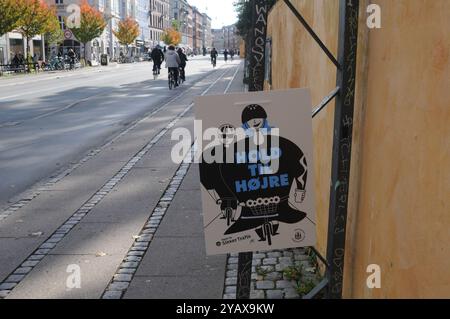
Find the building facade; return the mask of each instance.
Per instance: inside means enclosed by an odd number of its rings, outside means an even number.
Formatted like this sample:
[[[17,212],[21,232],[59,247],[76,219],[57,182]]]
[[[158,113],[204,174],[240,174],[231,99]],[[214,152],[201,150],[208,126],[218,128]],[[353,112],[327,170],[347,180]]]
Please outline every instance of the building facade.
[[[212,46],[211,23],[211,19],[207,14],[203,13],[197,8],[192,6],[185,0],[170,0],[170,18],[179,22],[180,27],[180,31],[182,34],[182,41],[181,46],[185,47],[189,53],[201,54],[203,52],[203,48],[209,48]]]
[[[1,36],[0,37],[0,65],[3,64],[7,64],[8,59],[7,40],[7,36],[5,35]]]
[[[163,44],[161,38],[163,33],[166,28],[170,27],[170,0],[145,0],[150,2],[150,5],[148,13],[149,19],[149,36],[150,42],[152,47]]]
[[[203,44],[203,16],[200,12],[197,7],[192,7],[193,17],[193,48],[194,54],[199,54],[202,52]]]
[[[224,33],[223,29],[213,29],[211,30],[212,36],[212,47],[213,47],[218,51],[224,50],[225,46],[225,40]]]
[[[118,29],[119,22],[127,17],[131,17],[137,21],[140,29],[140,33],[134,44],[130,45],[129,55],[139,55],[146,52],[158,44],[164,45],[161,39],[164,30],[170,26],[174,20],[178,21],[180,31],[182,35],[181,45],[190,53],[202,54],[204,48],[209,50],[213,45],[213,40],[211,28],[211,18],[206,14],[200,12],[197,8],[190,5],[187,0],[88,0],[88,3],[103,14],[107,23],[103,34],[86,45],[86,59],[93,62],[100,60],[101,54],[108,54],[111,59],[117,59],[124,49],[114,35],[113,31]],[[65,24],[66,17],[70,14],[67,10],[71,4],[81,5],[81,0],[45,0],[48,5],[56,7],[57,16],[64,34],[64,41],[57,45],[49,45],[41,36],[37,36],[30,40],[30,54],[43,58],[59,54],[66,54],[71,47],[79,57],[83,57],[85,51],[83,44],[79,42]],[[10,32],[0,38],[0,64],[9,64],[15,54],[26,55],[27,45],[19,32]]]
[[[107,25],[101,36],[91,41],[86,49],[86,59],[92,61],[98,61],[101,54],[105,53],[112,57],[118,56],[120,51],[120,45],[117,40],[112,31],[117,29],[119,21],[128,12],[132,11],[131,4],[124,0],[89,0],[88,3],[96,9],[102,12],[107,22]],[[78,56],[82,57],[84,53],[84,48],[83,44],[79,42],[65,24],[66,17],[70,14],[67,10],[71,4],[81,5],[81,0],[46,0],[48,5],[56,5],[57,14],[60,25],[64,33],[64,40],[60,45],[56,46],[47,44],[46,52],[52,56],[59,53],[64,54],[72,47]]]
[[[15,30],[0,37],[0,64],[10,64],[13,59],[15,55],[24,57],[25,59],[28,49],[31,56],[36,56],[40,59],[45,59],[45,52],[44,43],[42,40],[42,36],[38,35],[32,38],[28,43],[21,33]]]
[[[108,54],[110,58],[117,59],[121,52],[126,52],[120,44],[113,31],[118,29],[119,22],[127,17],[131,17],[137,21],[139,25],[140,33],[135,42],[129,46],[129,55],[138,56],[147,51],[152,47],[151,37],[150,9],[153,1],[149,0],[89,0],[88,3],[104,15],[107,25],[101,36],[95,39],[89,43],[86,49],[86,58],[90,61],[99,61],[101,54]],[[58,19],[64,32],[65,36],[64,42],[57,47],[48,47],[47,52],[52,55],[58,52],[65,54],[70,47],[76,52],[78,56],[83,56],[84,49],[83,44],[79,43],[72,33],[66,27],[64,21],[69,14],[67,11],[69,5],[74,4],[81,4],[81,0],[45,0],[50,5],[56,5]],[[168,0],[161,0],[159,1],[168,3]]]
[[[186,0],[170,0],[170,19],[178,21],[180,31],[182,35],[182,39],[181,44],[182,46],[187,47],[189,42],[189,39],[193,36],[189,36],[188,21],[193,19],[190,16],[190,9],[189,11],[190,6]]]
[[[203,32],[202,39],[202,47],[206,49],[206,50],[210,50],[212,46],[212,42],[211,23],[211,19],[205,12],[201,15],[203,16],[202,23]]]
[[[216,48],[219,51],[226,50],[224,49],[238,51],[239,49],[241,38],[237,34],[235,25],[229,25],[231,26],[226,26],[221,29],[212,29],[212,46]]]
[[[236,51],[239,50],[240,41],[240,37],[237,34],[237,30],[235,25],[229,25],[231,26],[226,26],[223,28],[224,32],[224,45],[228,50],[232,50]]]

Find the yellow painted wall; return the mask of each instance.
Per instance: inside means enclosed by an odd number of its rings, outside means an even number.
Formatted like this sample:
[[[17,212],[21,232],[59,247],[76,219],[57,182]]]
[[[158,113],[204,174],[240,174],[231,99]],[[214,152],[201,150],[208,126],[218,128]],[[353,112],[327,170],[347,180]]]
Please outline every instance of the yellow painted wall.
[[[450,297],[450,79],[449,58],[450,2],[446,0],[378,0],[383,15],[381,30],[370,31],[369,39],[367,107],[365,117],[364,140],[362,147],[360,199],[356,225],[356,248],[354,260],[355,267],[352,290],[354,296],[383,298],[388,297]],[[366,277],[364,266],[372,263],[380,264],[382,271],[382,289],[370,290],[363,284]]]
[[[344,296],[357,298],[450,297],[450,171],[450,87],[449,58],[450,2],[446,0],[376,0],[382,9],[382,29],[369,31],[365,24],[365,6],[370,1],[361,1],[354,131],[345,265]],[[296,87],[310,87],[315,105],[335,86],[335,69],[281,0],[270,13],[268,33],[273,42],[272,89]],[[330,104],[327,109],[314,120],[314,146],[318,223],[319,248],[324,254],[326,243],[334,105]],[[336,56],[338,23],[338,0],[291,0],[329,48]],[[373,263],[382,266],[382,288],[370,290],[366,286],[366,266]]]
[[[244,42],[241,38],[239,46],[240,54],[240,58],[245,58],[245,53],[246,49],[245,44],[245,40]]]

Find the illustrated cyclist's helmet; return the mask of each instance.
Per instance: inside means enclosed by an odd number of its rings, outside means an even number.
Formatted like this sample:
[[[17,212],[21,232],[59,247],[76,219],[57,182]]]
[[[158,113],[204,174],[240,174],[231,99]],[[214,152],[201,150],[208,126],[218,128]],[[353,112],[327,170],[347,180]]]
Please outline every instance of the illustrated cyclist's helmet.
[[[256,104],[252,104],[245,107],[242,113],[242,123],[244,124],[253,119],[261,118],[266,119],[267,119],[267,114],[265,110],[260,105]]]
[[[236,134],[235,131],[236,130],[234,126],[230,124],[224,124],[219,127],[219,130],[221,134],[219,135],[219,139],[223,145],[229,145],[233,143],[235,139]]]

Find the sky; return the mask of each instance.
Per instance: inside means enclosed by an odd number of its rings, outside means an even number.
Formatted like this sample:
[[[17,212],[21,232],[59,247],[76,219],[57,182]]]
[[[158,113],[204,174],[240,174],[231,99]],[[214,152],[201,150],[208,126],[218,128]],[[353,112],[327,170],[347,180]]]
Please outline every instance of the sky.
[[[234,0],[188,0],[189,4],[198,8],[200,12],[205,12],[211,17],[212,21],[212,27],[217,29],[227,25],[233,24],[237,21],[237,17],[233,4]]]

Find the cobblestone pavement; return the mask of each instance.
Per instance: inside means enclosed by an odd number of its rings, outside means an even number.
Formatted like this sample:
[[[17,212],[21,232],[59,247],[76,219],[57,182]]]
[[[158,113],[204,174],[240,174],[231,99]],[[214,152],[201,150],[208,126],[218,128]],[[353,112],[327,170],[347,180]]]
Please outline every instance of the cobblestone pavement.
[[[253,253],[250,299],[296,299],[300,298],[319,282],[319,276],[317,271],[315,258],[311,256],[307,248],[294,248],[296,249],[277,250]],[[238,261],[238,254],[230,254],[228,258],[224,292],[223,299],[236,299],[236,292]]]

